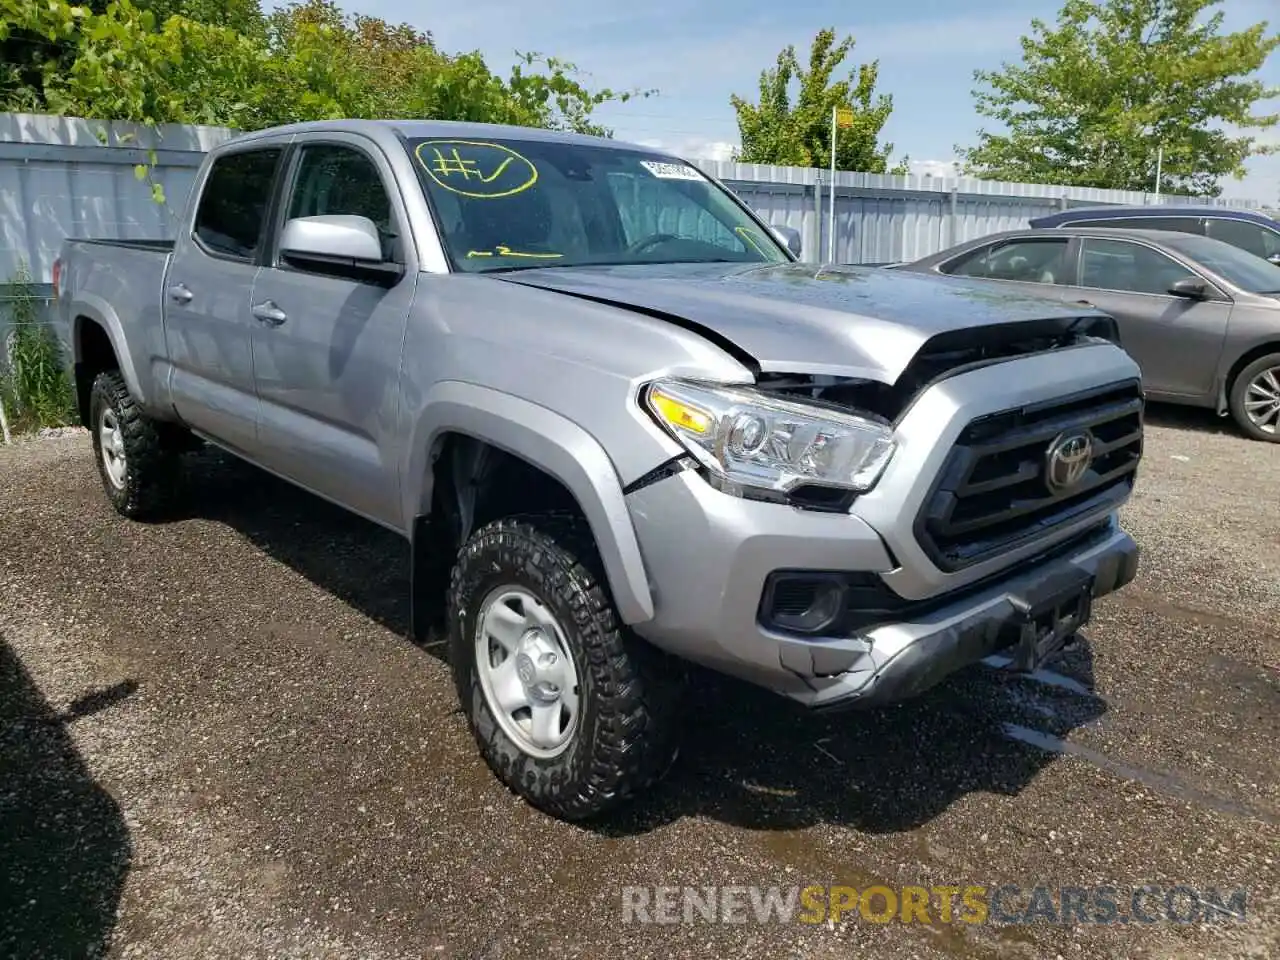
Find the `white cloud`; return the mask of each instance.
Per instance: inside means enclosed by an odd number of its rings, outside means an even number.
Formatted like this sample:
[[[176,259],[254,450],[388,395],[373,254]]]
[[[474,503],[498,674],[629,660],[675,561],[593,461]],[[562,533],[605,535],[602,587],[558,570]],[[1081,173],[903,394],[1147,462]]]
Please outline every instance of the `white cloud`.
[[[639,145],[651,147],[690,160],[730,161],[739,148],[738,144],[726,141],[694,137],[675,137],[673,138],[647,138],[636,140]]]
[[[908,166],[910,174],[916,176],[942,178],[959,176],[957,166],[959,161],[953,160],[910,160]]]

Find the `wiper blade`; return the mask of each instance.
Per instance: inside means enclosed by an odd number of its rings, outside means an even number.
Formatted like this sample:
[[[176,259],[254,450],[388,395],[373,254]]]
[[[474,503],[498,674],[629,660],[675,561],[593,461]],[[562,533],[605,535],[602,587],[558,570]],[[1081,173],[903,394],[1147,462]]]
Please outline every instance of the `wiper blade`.
[[[547,269],[557,267],[571,266],[572,265],[548,261],[535,263],[515,264],[506,266],[492,267],[474,271],[468,271],[480,274],[487,274],[515,272],[538,269]]]

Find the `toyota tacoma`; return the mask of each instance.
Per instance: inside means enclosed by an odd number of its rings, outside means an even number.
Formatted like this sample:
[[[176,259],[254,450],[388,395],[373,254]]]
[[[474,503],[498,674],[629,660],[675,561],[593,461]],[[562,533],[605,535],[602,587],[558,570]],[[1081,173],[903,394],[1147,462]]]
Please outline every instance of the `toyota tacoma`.
[[[906,699],[999,650],[1019,669],[1034,669],[1088,622],[1094,599],[1123,587],[1137,572],[1137,547],[1117,521],[1141,460],[1144,398],[1136,365],[1119,344],[1114,319],[1093,309],[902,272],[800,263],[797,232],[768,224],[721,183],[674,155],[610,140],[525,128],[418,121],[333,121],[284,126],[235,137],[204,157],[172,241],[66,241],[55,269],[55,290],[81,409],[107,498],[129,519],[164,509],[185,451],[207,442],[403,536],[410,554],[410,631],[418,641],[444,631],[458,696],[483,757],[505,785],[545,812],[570,821],[601,814],[662,778],[676,755],[691,663],[746,680],[814,709],[861,707]]]

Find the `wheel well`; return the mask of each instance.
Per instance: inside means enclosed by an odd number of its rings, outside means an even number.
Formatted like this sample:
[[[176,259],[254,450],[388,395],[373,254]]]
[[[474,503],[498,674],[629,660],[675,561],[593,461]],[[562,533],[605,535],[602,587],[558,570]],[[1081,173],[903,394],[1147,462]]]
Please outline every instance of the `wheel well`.
[[[1236,360],[1224,380],[1222,391],[1219,401],[1219,413],[1224,413],[1228,410],[1230,393],[1233,388],[1235,381],[1243,369],[1256,360],[1270,354],[1280,354],[1280,342],[1269,342],[1254,347]]]
[[[425,641],[431,627],[442,625],[450,572],[458,549],[474,531],[497,519],[517,513],[560,512],[584,515],[575,497],[564,484],[535,465],[486,442],[463,434],[448,433],[437,439],[430,459],[432,475],[431,513],[415,519],[411,573],[411,629],[416,640]]]
[[[90,420],[89,406],[91,389],[95,379],[100,373],[119,368],[119,363],[110,340],[104,328],[97,321],[81,316],[75,321],[75,354],[78,358],[74,366],[74,374],[78,409],[82,424],[88,425]]]

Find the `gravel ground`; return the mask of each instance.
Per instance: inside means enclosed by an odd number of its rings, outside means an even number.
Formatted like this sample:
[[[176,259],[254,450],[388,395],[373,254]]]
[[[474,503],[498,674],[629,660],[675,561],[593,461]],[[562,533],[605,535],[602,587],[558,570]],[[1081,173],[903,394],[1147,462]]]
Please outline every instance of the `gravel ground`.
[[[708,683],[697,729],[666,784],[604,829],[564,825],[536,813],[503,790],[479,761],[437,650],[406,642],[406,549],[393,537],[215,452],[193,458],[190,510],[165,524],[130,524],[109,511],[82,431],[0,450],[0,956],[232,958],[800,957],[979,958],[1259,958],[1280,956],[1280,781],[1276,764],[1280,717],[1280,510],[1265,505],[1279,450],[1243,439],[1210,418],[1152,410],[1145,468],[1124,520],[1145,550],[1139,582],[1098,604],[1088,638],[1034,678],[1013,678],[981,665],[908,706],[820,720],[734,683]],[[1145,883],[1248,890],[1246,922],[1070,924],[871,923],[855,914],[842,923],[623,923],[623,887],[662,885],[872,885],[1113,885],[1123,892]]]

